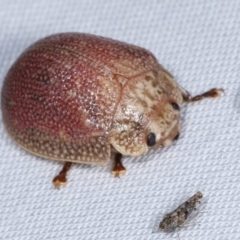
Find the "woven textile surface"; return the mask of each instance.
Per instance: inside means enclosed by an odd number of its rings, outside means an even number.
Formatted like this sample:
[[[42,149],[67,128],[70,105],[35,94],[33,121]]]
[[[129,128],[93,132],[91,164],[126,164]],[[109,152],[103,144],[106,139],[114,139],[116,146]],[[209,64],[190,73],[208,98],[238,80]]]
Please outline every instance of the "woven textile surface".
[[[0,116],[0,239],[32,240],[39,239],[101,240],[105,239],[138,240],[171,239],[228,240],[240,239],[240,81],[239,45],[240,41],[240,0],[213,0],[209,1],[199,0],[158,0],[121,1],[101,0],[40,0],[36,1],[22,0],[2,0],[0,10],[0,86],[2,86],[4,78],[11,65],[24,49],[38,39],[57,32],[84,32],[109,37],[144,47],[152,51],[161,64],[173,74],[177,82],[194,96],[215,87],[221,87],[226,90],[218,99],[206,99],[200,102],[185,104],[181,111],[181,120],[182,130],[179,140],[169,147],[151,151],[140,157],[124,157],[123,162],[128,170],[121,178],[114,178],[111,174],[112,162],[105,167],[74,164],[68,176],[69,181],[67,186],[58,190],[54,188],[51,182],[53,177],[59,172],[62,166],[62,162],[45,160],[27,153],[13,142],[4,129]],[[191,221],[175,231],[168,233],[156,231],[163,215],[173,210],[197,191],[201,191],[204,195],[201,207]]]

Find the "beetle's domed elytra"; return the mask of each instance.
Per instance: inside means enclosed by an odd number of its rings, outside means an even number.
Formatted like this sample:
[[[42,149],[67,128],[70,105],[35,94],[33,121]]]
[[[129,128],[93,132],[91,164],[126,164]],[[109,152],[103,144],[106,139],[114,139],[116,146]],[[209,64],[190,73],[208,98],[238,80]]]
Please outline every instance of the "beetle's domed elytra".
[[[66,33],[53,35],[40,40],[31,46],[18,58],[9,71],[4,82],[2,92],[2,102],[3,120],[8,131],[15,141],[30,152],[43,157],[52,159],[88,163],[98,163],[103,164],[107,162],[110,156],[110,143],[123,154],[132,155],[139,155],[147,150],[146,142],[148,123],[157,124],[151,112],[154,107],[160,106],[161,117],[167,114],[166,110],[161,111],[161,102],[166,94],[173,93],[171,97],[176,101],[175,96],[178,89],[168,72],[159,64],[153,54],[142,48],[110,39],[87,34]],[[124,111],[123,120],[117,117]],[[139,122],[139,115],[143,116]]]

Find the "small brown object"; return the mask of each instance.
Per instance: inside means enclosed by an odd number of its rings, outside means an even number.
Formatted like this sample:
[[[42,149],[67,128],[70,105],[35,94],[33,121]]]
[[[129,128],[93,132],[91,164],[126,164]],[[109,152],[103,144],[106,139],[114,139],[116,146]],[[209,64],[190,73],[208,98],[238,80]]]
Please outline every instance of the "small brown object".
[[[65,162],[65,163],[62,169],[56,177],[54,177],[53,182],[53,183],[57,189],[58,188],[61,186],[65,186],[67,184],[67,180],[66,176],[68,171],[70,170],[72,163],[73,162]]]
[[[203,196],[201,192],[200,193],[199,191],[195,194],[185,202],[172,212],[165,215],[162,221],[160,222],[159,227],[160,230],[167,232],[171,231],[176,228],[180,226],[186,221],[189,216],[197,207],[200,203]]]
[[[115,164],[112,170],[112,173],[116,176],[114,177],[118,177],[121,175],[119,174],[124,174],[126,172],[126,168],[123,166],[122,162],[121,158],[122,160],[122,154],[118,153],[116,153],[115,158]]]

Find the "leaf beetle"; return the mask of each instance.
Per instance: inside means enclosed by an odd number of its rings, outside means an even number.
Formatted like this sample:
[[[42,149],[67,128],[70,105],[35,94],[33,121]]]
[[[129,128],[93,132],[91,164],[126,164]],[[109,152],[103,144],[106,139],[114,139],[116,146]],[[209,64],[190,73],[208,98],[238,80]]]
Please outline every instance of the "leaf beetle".
[[[104,165],[109,161],[111,153],[115,154],[115,164],[112,172],[117,176],[126,170],[121,161],[122,155],[139,156],[151,149],[156,149],[170,144],[179,137],[180,131],[179,119],[181,105],[185,102],[197,101],[207,97],[217,97],[223,89],[212,89],[203,94],[193,97],[176,83],[172,75],[160,65],[154,55],[146,49],[140,47],[103,37],[80,33],[62,33],[46,37],[38,41],[25,50],[10,68],[4,80],[1,97],[1,101],[3,121],[7,131],[17,144],[31,153],[44,158],[66,162],[61,172],[53,180],[55,186],[65,185],[67,181],[66,175],[72,163],[97,164]]]

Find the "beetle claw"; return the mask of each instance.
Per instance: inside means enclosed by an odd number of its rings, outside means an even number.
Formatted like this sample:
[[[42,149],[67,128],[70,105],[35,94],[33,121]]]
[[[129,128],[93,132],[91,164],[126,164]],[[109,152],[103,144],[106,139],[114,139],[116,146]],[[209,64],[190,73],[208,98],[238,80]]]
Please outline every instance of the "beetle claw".
[[[112,174],[116,176],[114,177],[120,177],[120,174],[124,174],[126,172],[126,168],[123,165],[121,160],[122,156],[122,154],[118,153],[117,153],[115,157],[115,164],[112,170]]]
[[[124,167],[120,169],[121,168],[118,168],[114,167],[112,171],[112,174],[116,177],[120,178],[120,174],[124,174],[126,172],[126,168]]]
[[[56,188],[58,189],[62,186],[66,186],[67,182],[67,180],[66,176],[63,176],[61,174],[57,175],[55,178],[54,176],[53,183],[55,187]]]
[[[66,185],[68,181],[67,180],[67,176],[66,178],[67,173],[70,169],[72,163],[70,162],[66,162],[63,167],[59,174],[55,177],[54,176],[53,182],[54,186],[58,189],[62,186],[65,186]]]

